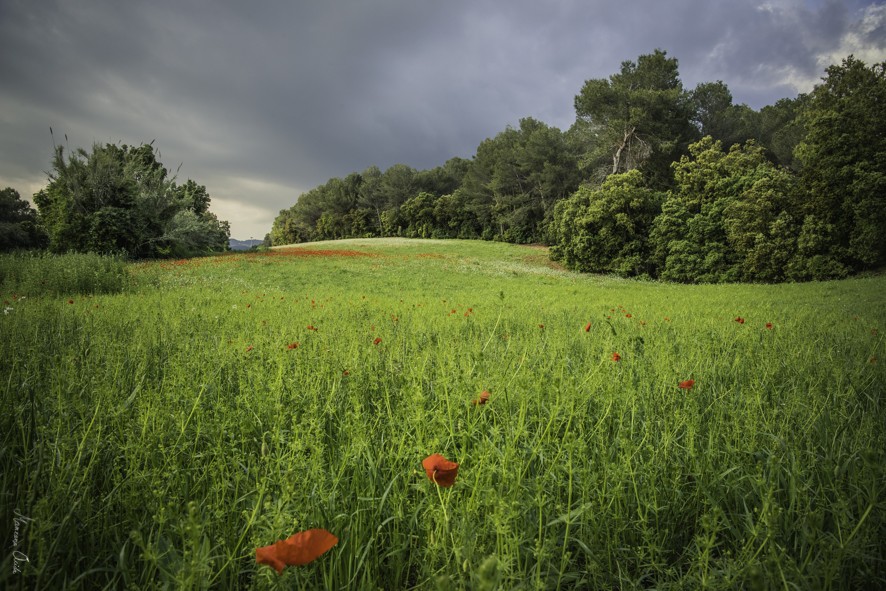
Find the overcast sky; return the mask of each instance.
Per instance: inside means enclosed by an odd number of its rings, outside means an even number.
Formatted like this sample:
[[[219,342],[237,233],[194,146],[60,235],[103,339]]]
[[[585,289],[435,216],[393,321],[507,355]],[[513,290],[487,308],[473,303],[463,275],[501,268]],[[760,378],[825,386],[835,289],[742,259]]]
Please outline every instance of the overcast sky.
[[[303,192],[331,178],[377,165],[383,170],[398,162],[423,170],[455,156],[471,158],[478,144],[528,115],[566,130],[574,120],[573,100],[586,79],[609,77],[622,63],[659,48],[678,59],[684,88],[708,81],[724,80],[736,101],[758,108],[812,89],[830,65],[852,53],[869,65],[886,60],[886,6],[882,1],[780,0],[312,0],[245,2],[241,0],[64,1],[0,0],[0,187],[11,186],[27,198],[44,186],[52,152],[51,125],[58,143],[67,133],[70,149],[108,142],[135,145],[154,140],[165,166],[206,186],[212,198],[211,210],[231,223],[232,238],[264,237],[280,209],[290,207]]]

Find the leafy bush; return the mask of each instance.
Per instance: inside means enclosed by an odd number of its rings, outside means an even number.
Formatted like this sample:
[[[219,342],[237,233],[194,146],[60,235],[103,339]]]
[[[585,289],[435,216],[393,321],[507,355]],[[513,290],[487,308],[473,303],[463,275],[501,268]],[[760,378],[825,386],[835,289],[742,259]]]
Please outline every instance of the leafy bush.
[[[690,146],[690,155],[673,164],[676,182],[653,225],[650,237],[655,265],[661,278],[672,281],[708,283],[742,281],[784,281],[788,267],[804,266],[794,258],[806,256],[798,251],[797,238],[799,230],[797,178],[786,169],[775,166],[766,158],[763,149],[751,140],[724,153],[721,143],[708,136]]]
[[[551,229],[557,238],[551,254],[571,268],[583,271],[617,273],[621,275],[638,275],[650,273],[648,238],[649,230],[661,207],[663,194],[645,187],[642,174],[636,169],[626,173],[610,175],[600,188],[581,187],[572,197],[557,203]]]

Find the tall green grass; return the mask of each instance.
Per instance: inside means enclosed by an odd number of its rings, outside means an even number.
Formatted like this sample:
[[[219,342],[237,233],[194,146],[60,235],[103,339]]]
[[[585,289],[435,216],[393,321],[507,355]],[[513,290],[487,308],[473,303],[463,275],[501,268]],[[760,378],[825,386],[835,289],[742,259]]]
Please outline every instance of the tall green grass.
[[[89,253],[71,253],[63,255],[56,255],[40,252],[22,252],[9,254],[0,254],[0,291],[18,295],[61,295],[119,293],[129,285],[129,277],[124,260],[118,256]]]
[[[13,574],[13,555],[4,554],[0,582],[4,588],[365,589],[749,588],[854,589],[886,586],[886,473],[883,395],[884,278],[779,286],[680,286],[570,274],[548,266],[543,251],[503,244],[377,240],[307,245],[311,255],[257,254],[135,265],[132,275],[157,277],[159,284],[116,295],[29,298],[0,318],[2,531],[11,531],[19,513],[18,551],[30,559]],[[277,572],[255,563],[255,548],[317,526],[338,535],[340,544],[312,564]],[[461,464],[455,486],[439,490],[424,474],[420,460],[434,452]],[[485,407],[470,404],[483,389],[492,393]],[[362,256],[331,256],[316,251],[331,247]],[[692,378],[695,387],[681,391],[678,382]]]

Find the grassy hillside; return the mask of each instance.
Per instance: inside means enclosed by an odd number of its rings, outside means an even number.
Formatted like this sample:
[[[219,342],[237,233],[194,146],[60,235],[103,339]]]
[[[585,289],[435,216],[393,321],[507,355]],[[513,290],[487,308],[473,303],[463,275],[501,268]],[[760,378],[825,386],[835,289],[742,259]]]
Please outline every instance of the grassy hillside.
[[[318,243],[222,257],[130,265],[117,293],[42,292],[39,282],[0,283],[0,361],[2,468],[1,530],[8,533],[0,580],[2,588],[248,588],[261,589],[876,588],[886,586],[886,414],[883,399],[886,277],[809,284],[685,286],[572,274],[553,267],[543,249],[495,243],[374,239]],[[309,564],[277,572],[255,561],[255,549],[310,528],[326,528],[340,539],[335,548]],[[437,452],[460,465],[453,487],[439,487],[426,476],[421,460]],[[488,404],[471,404],[487,390]]]

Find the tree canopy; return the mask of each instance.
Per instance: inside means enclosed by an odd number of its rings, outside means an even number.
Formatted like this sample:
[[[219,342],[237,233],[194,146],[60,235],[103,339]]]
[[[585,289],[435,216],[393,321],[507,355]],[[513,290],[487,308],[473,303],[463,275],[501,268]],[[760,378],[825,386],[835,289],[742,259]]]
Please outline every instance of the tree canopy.
[[[575,98],[576,115],[590,124],[598,139],[595,149],[598,160],[611,159],[610,175],[638,168],[643,169],[648,182],[660,186],[668,186],[670,178],[669,163],[678,158],[696,134],[691,124],[692,114],[690,96],[683,89],[679,76],[677,58],[668,58],[665,51],[657,50],[653,53],[640,56],[636,62],[626,61],[622,63],[620,72],[605,79],[589,79]]]
[[[428,171],[397,163],[383,171],[377,165],[333,179],[300,195],[292,206],[278,213],[264,246],[349,237],[396,236],[432,238],[475,238],[550,245],[552,256],[575,270],[655,277],[680,282],[785,281],[834,278],[886,265],[886,81],[886,61],[869,66],[852,56],[828,68],[815,90],[756,110],[735,101],[724,81],[700,82],[691,91],[683,88],[677,60],[659,49],[623,63],[610,77],[587,80],[574,98],[575,121],[566,132],[529,117],[480,142],[471,159],[455,157]],[[0,191],[0,250],[47,247],[53,251],[121,252],[136,258],[195,255],[227,250],[229,225],[210,212],[207,188],[190,179],[179,185],[152,145],[95,144],[91,150],[54,148],[48,185],[34,196],[36,214],[12,187]]]
[[[18,192],[10,186],[0,191],[0,252],[20,249],[43,248],[46,243],[46,237],[42,229],[38,224],[36,213],[27,201],[23,200]]]
[[[226,250],[230,231],[228,223],[220,220],[208,210],[210,199],[205,187],[190,180],[180,186],[157,158],[157,153],[151,145],[143,144],[137,147],[112,144],[95,144],[91,152],[79,148],[66,158],[62,145],[55,148],[48,186],[33,196],[39,211],[38,219],[48,236],[48,246],[54,252],[121,252],[136,258],[197,255]]]

